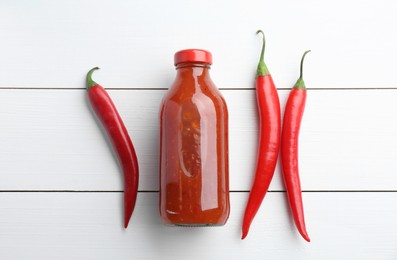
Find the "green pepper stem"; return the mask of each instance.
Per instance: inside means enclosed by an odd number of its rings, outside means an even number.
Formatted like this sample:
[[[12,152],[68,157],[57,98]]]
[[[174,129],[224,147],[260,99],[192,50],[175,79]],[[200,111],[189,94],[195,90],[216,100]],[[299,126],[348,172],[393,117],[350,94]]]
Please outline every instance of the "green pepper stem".
[[[305,51],[302,57],[300,67],[300,77],[298,78],[303,79],[303,65],[305,56],[310,52],[312,51],[310,50],[306,50],[308,51]]]
[[[301,59],[300,68],[300,75],[294,87],[295,88],[297,88],[306,89],[306,88],[303,78],[303,65],[305,57],[310,51],[311,53],[311,50],[306,50],[308,51],[305,51]]]
[[[91,69],[87,74],[86,80],[87,86],[86,85],[87,89],[88,90],[93,87],[93,86],[98,85],[94,80],[93,82],[92,75],[94,71],[99,69],[99,67],[95,67]]]
[[[264,76],[270,74],[266,65],[264,61],[265,43],[266,45],[265,36],[265,35],[263,31],[261,30],[259,30],[255,33],[260,34],[262,34],[263,40],[262,48],[260,58],[258,65],[257,72],[257,76]]]

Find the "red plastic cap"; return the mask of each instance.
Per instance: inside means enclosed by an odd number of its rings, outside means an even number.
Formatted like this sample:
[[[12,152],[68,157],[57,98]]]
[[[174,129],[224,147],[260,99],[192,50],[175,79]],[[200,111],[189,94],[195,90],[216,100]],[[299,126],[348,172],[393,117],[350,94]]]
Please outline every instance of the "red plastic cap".
[[[212,64],[212,54],[208,51],[200,49],[185,49],[187,50],[182,50],[175,53],[174,58],[174,64],[176,65],[180,63],[187,62],[201,62],[205,63]]]

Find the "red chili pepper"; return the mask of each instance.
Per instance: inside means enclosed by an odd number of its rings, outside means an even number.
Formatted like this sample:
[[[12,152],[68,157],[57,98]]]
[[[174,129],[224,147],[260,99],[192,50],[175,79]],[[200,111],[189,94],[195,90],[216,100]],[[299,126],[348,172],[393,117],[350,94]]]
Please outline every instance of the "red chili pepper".
[[[305,225],[300,181],[299,177],[298,158],[298,144],[299,132],[306,101],[306,87],[302,77],[303,67],[303,62],[306,54],[311,51],[306,51],[302,56],[300,68],[300,76],[295,85],[291,91],[285,108],[282,133],[281,150],[281,156],[283,175],[285,185],[287,192],[289,203],[297,229],[306,241],[310,242],[310,239],[307,233]]]
[[[260,59],[257,70],[256,87],[257,102],[259,114],[260,128],[260,139],[258,153],[255,179],[251,190],[246,208],[244,218],[242,229],[242,240],[247,236],[251,223],[257,212],[269,187],[271,181],[273,177],[278,157],[280,143],[281,125],[281,116],[279,99],[276,87],[264,61],[265,39],[264,33],[259,29],[256,34],[261,33],[263,36],[263,44]]]
[[[124,124],[115,106],[110,97],[104,88],[92,80],[92,74],[94,70],[99,69],[97,67],[90,70],[87,75],[87,86],[88,96],[93,109],[104,127],[111,141],[113,148],[117,152],[118,159],[121,164],[124,178],[124,225],[126,229],[134,209],[137,196],[139,173],[138,162],[134,147]]]

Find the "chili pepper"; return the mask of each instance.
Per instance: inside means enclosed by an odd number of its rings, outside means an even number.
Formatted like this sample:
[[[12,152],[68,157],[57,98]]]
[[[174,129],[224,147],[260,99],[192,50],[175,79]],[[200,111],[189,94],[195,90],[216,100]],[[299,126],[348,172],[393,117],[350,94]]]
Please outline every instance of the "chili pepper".
[[[305,56],[310,51],[306,51],[302,57],[300,67],[300,76],[290,93],[286,106],[284,114],[281,145],[281,156],[283,175],[285,186],[287,191],[288,199],[296,227],[302,236],[306,241],[310,242],[310,239],[307,233],[305,225],[300,181],[299,177],[298,158],[298,143],[300,126],[305,106],[307,92],[303,78],[303,64]]]
[[[255,178],[249,197],[244,216],[242,231],[242,240],[247,236],[250,225],[258,210],[269,187],[271,181],[273,177],[278,157],[280,143],[281,127],[281,116],[279,99],[276,87],[264,61],[265,39],[264,33],[258,29],[257,34],[261,33],[263,36],[263,42],[262,49],[257,71],[256,84],[257,103],[259,115],[259,122],[260,138],[258,150],[256,171]]]
[[[87,88],[89,100],[92,107],[107,133],[111,141],[113,148],[116,152],[120,164],[122,168],[124,180],[124,226],[126,229],[134,209],[137,196],[139,173],[138,162],[134,147],[126,128],[115,106],[110,97],[104,88],[92,80],[92,73],[99,68],[95,67],[88,72],[87,77]]]

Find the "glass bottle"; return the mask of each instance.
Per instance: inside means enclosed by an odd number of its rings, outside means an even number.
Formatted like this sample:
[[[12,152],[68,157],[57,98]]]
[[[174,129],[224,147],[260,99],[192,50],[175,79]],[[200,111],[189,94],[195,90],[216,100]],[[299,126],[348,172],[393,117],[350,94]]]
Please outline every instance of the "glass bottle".
[[[174,82],[162,100],[160,115],[160,214],[165,223],[186,226],[201,226],[224,225],[228,218],[230,209],[229,200],[228,155],[228,113],[226,103],[220,92],[211,80],[209,72],[212,61],[212,56],[210,52],[198,49],[189,49],[177,52],[174,57],[177,74]]]

